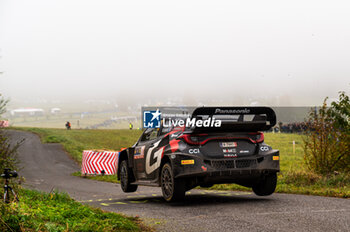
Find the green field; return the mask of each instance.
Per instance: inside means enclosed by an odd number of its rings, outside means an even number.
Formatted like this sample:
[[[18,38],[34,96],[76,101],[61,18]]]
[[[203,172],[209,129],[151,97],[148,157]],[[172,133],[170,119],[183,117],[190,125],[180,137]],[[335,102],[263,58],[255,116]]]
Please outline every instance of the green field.
[[[23,189],[19,191],[20,201],[7,204],[0,202],[0,231],[102,231],[143,231],[151,229],[142,226],[138,218],[128,217],[114,213],[106,212],[99,209],[84,205],[73,200],[66,194],[58,193],[45,193]]]
[[[302,135],[295,134],[265,133],[265,142],[274,148],[280,150],[280,163],[281,171],[279,174],[278,184],[276,192],[287,193],[295,193],[342,197],[350,197],[350,174],[343,174],[331,175],[324,177],[307,170],[303,162],[303,144]],[[127,147],[133,145],[142,132],[138,130],[72,130],[33,128],[16,128],[23,130],[34,132],[40,136],[42,141],[46,143],[61,143],[66,151],[77,161],[81,164],[82,151],[88,149],[96,149],[119,150],[123,147]],[[250,191],[250,189],[232,184],[223,184],[219,185],[215,185],[210,189],[218,189],[245,190]],[[109,181],[116,181],[116,178],[106,177],[96,177],[94,178]],[[295,141],[295,153],[293,153],[293,141]]]
[[[102,114],[87,115],[83,117],[77,114],[50,115],[43,116],[21,117],[14,117],[10,118],[10,122],[11,126],[18,127],[24,127],[47,128],[60,128],[65,129],[65,123],[69,120],[73,129],[84,129],[89,128],[94,125],[100,124],[107,120],[111,119],[112,117],[125,116],[125,114],[104,113]],[[107,126],[99,126],[98,129],[129,129],[129,121],[125,120],[120,120],[122,121],[114,122]],[[132,121],[134,128],[140,127],[140,122]]]

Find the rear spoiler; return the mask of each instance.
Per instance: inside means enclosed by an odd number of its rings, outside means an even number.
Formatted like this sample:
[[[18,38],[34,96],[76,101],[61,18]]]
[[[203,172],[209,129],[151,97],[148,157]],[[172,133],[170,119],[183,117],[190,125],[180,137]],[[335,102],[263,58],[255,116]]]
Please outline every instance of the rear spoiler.
[[[191,118],[201,119],[214,118],[217,120],[221,120],[221,127],[197,127],[191,128],[193,133],[209,131],[207,132],[250,132],[265,131],[271,129],[276,123],[276,114],[271,108],[267,107],[199,107],[194,110],[192,114]]]

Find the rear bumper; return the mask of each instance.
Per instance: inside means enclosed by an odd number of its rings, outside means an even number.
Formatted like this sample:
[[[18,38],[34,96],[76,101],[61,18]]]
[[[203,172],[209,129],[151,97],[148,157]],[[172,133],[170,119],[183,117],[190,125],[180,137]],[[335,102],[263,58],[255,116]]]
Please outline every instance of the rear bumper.
[[[264,174],[275,173],[280,171],[279,162],[279,151],[273,149],[270,153],[262,155],[257,155],[241,158],[219,159],[206,159],[201,157],[184,154],[178,154],[175,159],[172,160],[175,178],[200,177],[206,182],[221,183],[236,182],[242,180],[256,179],[258,177]],[[183,162],[183,160],[191,160],[187,161]]]

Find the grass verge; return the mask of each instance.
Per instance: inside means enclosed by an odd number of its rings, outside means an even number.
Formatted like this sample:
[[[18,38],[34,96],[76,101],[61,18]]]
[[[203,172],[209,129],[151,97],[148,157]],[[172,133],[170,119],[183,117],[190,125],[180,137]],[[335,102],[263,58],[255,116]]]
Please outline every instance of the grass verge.
[[[80,171],[72,173],[73,176],[76,176],[90,179],[95,180],[108,182],[115,183],[119,183],[118,178],[117,180],[117,175],[103,175],[105,176],[99,175],[92,175],[82,176]]]
[[[23,189],[19,190],[20,202],[13,202],[9,204],[0,203],[0,231],[137,231],[150,230],[143,226],[137,218],[129,217],[114,213],[106,212],[96,208],[79,203],[70,198],[67,194],[54,192],[52,193],[44,193],[32,190]]]
[[[295,134],[271,133],[265,133],[265,142],[273,148],[280,150],[280,167],[281,171],[278,177],[278,183],[276,192],[285,193],[292,193],[316,195],[348,198],[350,195],[350,174],[336,174],[328,176],[320,176],[309,171],[305,166],[303,160],[303,146],[302,135]],[[130,146],[135,143],[141,134],[140,130],[72,130],[70,131],[58,129],[28,128],[16,128],[28,131],[38,134],[43,142],[57,142],[62,144],[67,152],[76,160],[80,163],[83,149],[103,149],[120,150],[120,148]],[[251,189],[233,184],[221,184],[212,186],[210,189],[223,190],[236,190],[251,191]],[[117,183],[116,176],[91,176],[87,178]],[[293,140],[296,146],[293,149]],[[79,172],[74,175],[80,175]]]

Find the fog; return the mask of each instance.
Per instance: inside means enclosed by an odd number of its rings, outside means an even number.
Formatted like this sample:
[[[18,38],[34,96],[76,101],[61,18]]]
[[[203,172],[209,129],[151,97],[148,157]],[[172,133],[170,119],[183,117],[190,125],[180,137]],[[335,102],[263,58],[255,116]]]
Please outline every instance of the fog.
[[[256,100],[260,104],[283,105],[290,106],[319,105],[325,97],[335,98],[341,90],[350,91],[350,13],[350,4],[346,1],[237,1],[168,1],[62,0],[58,1],[36,0],[0,0],[0,72],[0,93],[14,100],[42,99],[79,101],[89,99],[108,99],[127,102],[145,102],[153,100],[180,99],[184,104],[219,103],[246,104]]]

